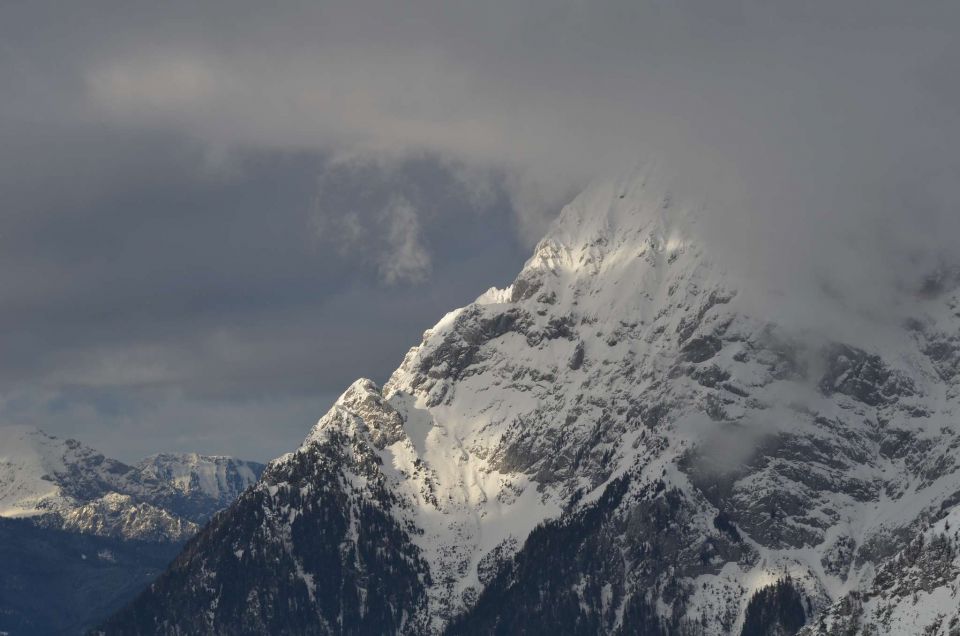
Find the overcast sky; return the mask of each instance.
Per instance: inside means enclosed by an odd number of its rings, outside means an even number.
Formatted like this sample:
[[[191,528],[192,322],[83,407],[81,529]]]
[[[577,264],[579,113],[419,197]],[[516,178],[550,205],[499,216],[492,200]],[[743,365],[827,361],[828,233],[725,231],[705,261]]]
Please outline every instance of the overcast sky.
[[[759,271],[792,272],[813,265],[836,274],[851,290],[863,290],[953,257],[960,232],[957,186],[960,169],[960,2],[821,1],[459,2],[246,2],[242,1],[56,2],[33,0],[0,6],[0,422],[34,424],[55,434],[73,436],[126,460],[167,449],[229,453],[263,461],[295,447],[336,395],[359,375],[382,381],[443,312],[468,302],[489,286],[508,284],[560,205],[593,178],[653,160],[711,203],[718,237]]]

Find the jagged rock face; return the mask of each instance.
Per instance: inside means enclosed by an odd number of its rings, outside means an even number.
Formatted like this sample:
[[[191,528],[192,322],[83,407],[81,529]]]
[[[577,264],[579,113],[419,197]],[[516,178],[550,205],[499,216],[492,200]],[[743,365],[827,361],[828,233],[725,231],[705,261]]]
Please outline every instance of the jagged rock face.
[[[107,457],[75,440],[57,438],[30,427],[0,427],[0,516],[28,518],[43,526],[96,535],[151,541],[181,542],[192,535],[215,512],[230,504],[242,490],[256,481],[264,466],[231,458],[196,455],[159,455],[149,458],[137,466],[131,466]]]
[[[194,453],[178,454],[164,453],[151,456],[138,463],[135,467],[142,479],[155,481],[172,486],[174,493],[169,502],[171,508],[189,519],[204,521],[217,511],[230,505],[246,488],[255,483],[265,467],[259,463],[239,460],[232,457],[204,455]]]
[[[144,503],[137,503],[128,495],[111,493],[80,506],[68,510],[61,514],[59,526],[63,530],[79,532],[101,536],[117,537],[128,540],[138,540],[156,542],[182,542],[194,535],[199,528],[197,524],[176,516],[163,509]]]
[[[960,509],[954,508],[939,521],[921,530],[896,554],[880,561],[872,581],[844,594],[802,631],[803,636],[837,636],[843,634],[924,634],[954,636],[960,634],[957,593],[960,576],[960,533],[956,529],[960,521]]]
[[[798,628],[798,605],[808,623],[821,614],[839,617],[848,592],[870,590],[886,567],[905,556],[924,524],[943,523],[960,500],[953,339],[960,330],[958,278],[939,276],[936,288],[919,287],[906,325],[872,325],[853,315],[841,332],[819,331],[792,319],[791,304],[728,273],[698,231],[698,211],[681,206],[643,179],[598,184],[568,207],[510,288],[485,292],[474,304],[446,315],[407,356],[382,390],[368,380],[357,381],[315,427],[299,451],[274,461],[259,486],[199,536],[170,572],[106,630],[124,626],[170,633],[235,633],[247,624],[220,613],[219,607],[240,607],[251,593],[267,585],[273,606],[260,599],[248,629],[273,627],[291,632],[508,633],[522,632],[691,634],[788,633]],[[389,535],[369,559],[354,554],[363,522],[344,540],[337,519],[361,519],[360,502],[372,507],[364,521]],[[179,589],[236,571],[228,554],[250,555],[239,587]],[[375,610],[338,612],[350,586],[367,603],[376,588],[390,601]],[[937,595],[958,582],[952,570],[924,575]],[[309,562],[297,554],[340,548],[339,561]],[[309,594],[310,584],[336,571],[337,590]],[[331,525],[301,520],[314,509],[325,509]],[[281,605],[288,624],[269,623]]]

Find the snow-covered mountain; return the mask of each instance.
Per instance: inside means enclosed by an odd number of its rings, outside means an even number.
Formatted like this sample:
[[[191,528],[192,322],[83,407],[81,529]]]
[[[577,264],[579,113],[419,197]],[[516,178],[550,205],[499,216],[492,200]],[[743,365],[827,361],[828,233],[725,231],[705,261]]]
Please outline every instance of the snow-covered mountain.
[[[42,525],[103,536],[156,541],[182,541],[194,534],[202,522],[234,500],[243,489],[255,482],[262,470],[262,465],[226,457],[164,454],[148,458],[134,467],[107,457],[75,440],[53,437],[33,427],[4,426],[0,428],[0,517],[30,518]]]
[[[208,525],[146,593],[104,626],[105,633],[474,633],[791,634],[803,627],[810,634],[957,634],[960,630],[958,531],[960,524],[958,381],[960,377],[960,277],[956,271],[936,271],[903,296],[904,319],[873,321],[835,299],[811,308],[810,297],[785,295],[735,276],[703,232],[701,210],[677,201],[650,179],[643,176],[597,183],[567,207],[510,288],[485,292],[475,303],[447,314],[423,338],[383,387],[358,379],[317,423],[299,449],[270,463],[259,482]]]
[[[171,485],[180,492],[187,496],[216,502],[216,510],[228,506],[249,486],[257,480],[264,467],[262,464],[239,460],[226,456],[213,456],[194,453],[178,454],[162,453],[153,455],[139,462],[136,467],[142,475]]]
[[[93,499],[109,492],[124,492],[134,489],[156,489],[162,487],[156,483],[142,488],[134,470],[118,461],[109,459],[74,440],[65,440],[50,436],[35,428],[22,426],[2,426],[0,430],[0,515],[7,517],[28,517],[56,511],[74,506],[79,502]]]
[[[215,512],[230,504],[241,491],[256,481],[264,466],[227,457],[164,454],[152,456],[134,467],[112,459],[74,440],[56,438],[32,427],[0,426],[0,593],[0,634],[81,634],[123,606],[157,576],[178,550]]]

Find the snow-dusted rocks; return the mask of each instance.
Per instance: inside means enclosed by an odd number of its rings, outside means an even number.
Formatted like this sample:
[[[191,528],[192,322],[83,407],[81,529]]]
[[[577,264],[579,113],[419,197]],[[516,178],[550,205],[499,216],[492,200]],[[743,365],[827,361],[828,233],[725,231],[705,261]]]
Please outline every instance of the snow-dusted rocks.
[[[0,515],[7,517],[28,517],[56,511],[71,506],[77,502],[92,499],[111,491],[121,492],[140,487],[134,469],[119,462],[112,460],[74,440],[63,440],[50,436],[35,428],[20,426],[0,426]]]
[[[234,500],[238,494],[258,478],[263,466],[230,458],[195,455],[156,455],[133,467],[109,458],[75,440],[55,438],[33,427],[0,426],[0,517],[30,518],[41,525],[90,534],[151,541],[182,541],[194,534],[202,522]]]
[[[272,462],[259,483],[212,523],[144,596],[104,627],[108,633],[219,633],[252,632],[769,634],[793,633],[801,622],[813,633],[839,633],[855,619],[862,633],[949,634],[956,624],[956,537],[947,526],[960,501],[955,334],[960,333],[960,276],[946,271],[911,293],[908,320],[877,325],[825,297],[816,308],[736,276],[702,229],[702,210],[684,205],[642,177],[597,183],[567,207],[510,288],[485,292],[475,303],[446,315],[407,356],[382,389],[366,379],[354,383],[311,431],[301,448]],[[829,328],[819,329],[810,316],[830,315]]]
[[[135,465],[142,478],[168,484],[194,504],[198,511],[206,510],[206,516],[231,504],[247,487],[256,482],[264,467],[262,464],[241,460],[226,456],[203,455],[195,453],[162,453],[148,457]]]
[[[170,541],[177,542],[184,541],[194,535],[199,528],[197,524],[150,504],[135,501],[132,496],[115,493],[110,493],[99,498],[66,510],[60,514],[59,527],[64,530],[125,539],[158,542]]]

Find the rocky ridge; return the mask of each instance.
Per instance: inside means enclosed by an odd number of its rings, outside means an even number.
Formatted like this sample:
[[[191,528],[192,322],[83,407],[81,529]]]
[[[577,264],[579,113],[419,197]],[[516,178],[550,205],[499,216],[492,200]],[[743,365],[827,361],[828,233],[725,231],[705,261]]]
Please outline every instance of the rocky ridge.
[[[255,482],[262,470],[262,465],[230,458],[198,455],[157,455],[131,466],[107,457],[75,440],[55,438],[33,427],[0,426],[0,516],[29,519],[43,526],[90,534],[148,541],[180,542],[192,536],[213,513],[231,503],[246,487]]]

